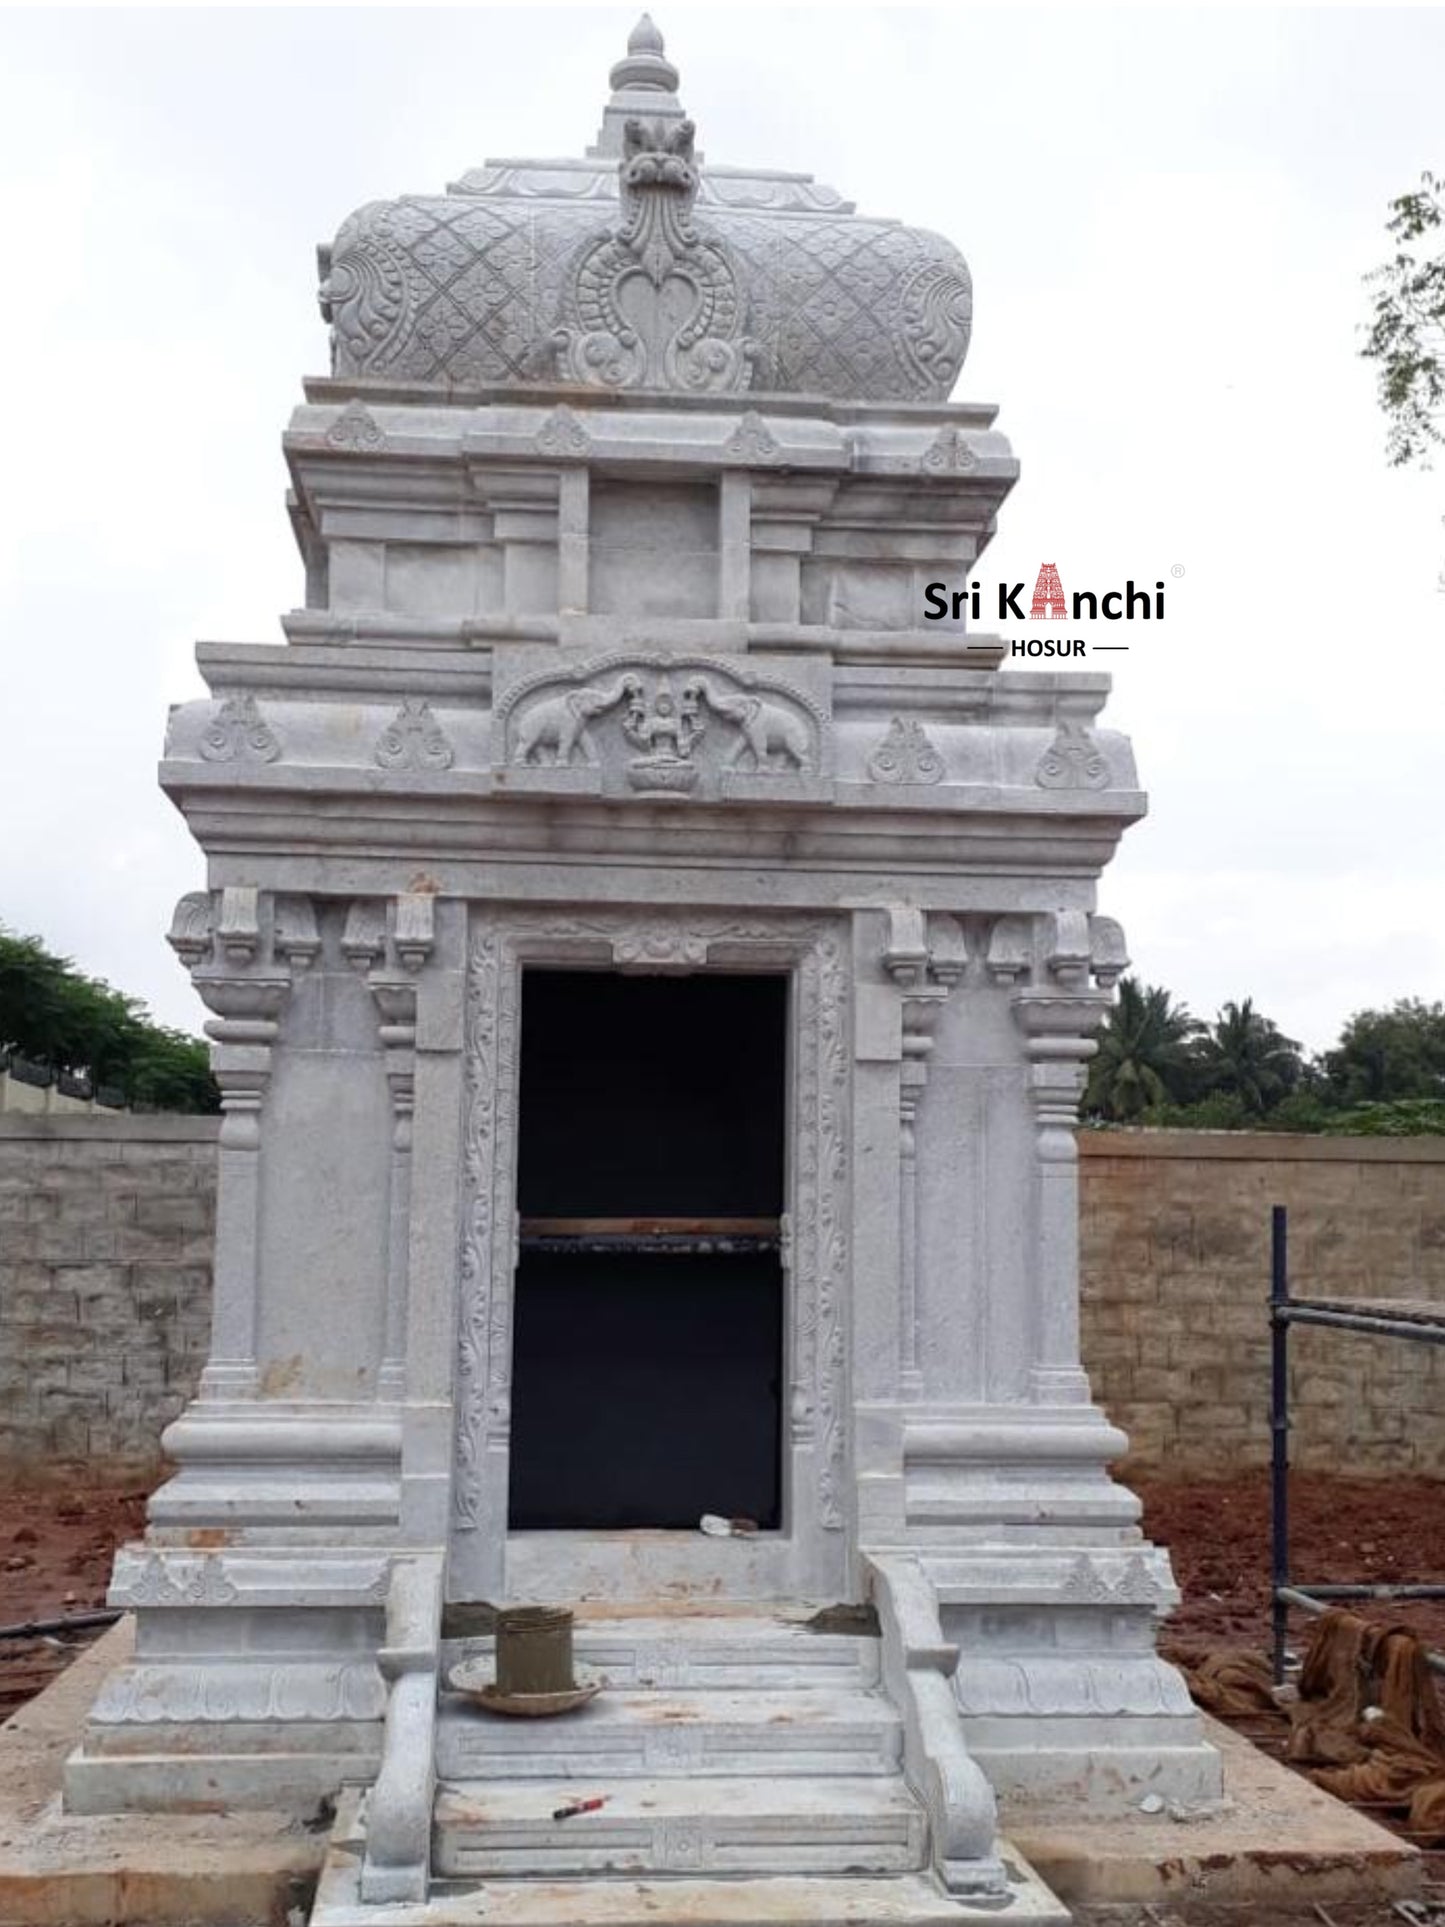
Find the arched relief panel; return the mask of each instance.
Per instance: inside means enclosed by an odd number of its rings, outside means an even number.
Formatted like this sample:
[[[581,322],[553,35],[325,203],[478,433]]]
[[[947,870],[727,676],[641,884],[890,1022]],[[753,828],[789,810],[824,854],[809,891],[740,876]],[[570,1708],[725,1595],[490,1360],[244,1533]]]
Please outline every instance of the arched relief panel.
[[[469,937],[465,1021],[465,1089],[453,1516],[449,1587],[454,1598],[500,1597],[504,1586],[510,1449],[513,1292],[517,1253],[516,1185],[522,969],[528,964],[642,971],[788,972],[791,979],[787,1209],[784,1227],[786,1416],[783,1437],[785,1516],[782,1532],[761,1536],[750,1548],[748,1570],[775,1595],[826,1593],[845,1585],[848,1545],[847,1290],[850,1260],[848,1105],[850,1069],[848,937],[842,921],[653,914],[576,917],[475,910]],[[697,1558],[715,1559],[718,1544],[696,1534]]]

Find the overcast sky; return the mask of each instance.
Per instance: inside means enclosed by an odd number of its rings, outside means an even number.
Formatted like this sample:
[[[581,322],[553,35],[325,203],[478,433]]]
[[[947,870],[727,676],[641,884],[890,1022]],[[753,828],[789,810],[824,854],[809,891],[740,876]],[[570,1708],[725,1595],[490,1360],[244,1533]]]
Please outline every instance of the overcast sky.
[[[1409,994],[1445,997],[1442,793],[1445,789],[1444,475],[1389,471],[1371,369],[1357,354],[1368,299],[1360,277],[1386,254],[1386,201],[1444,162],[1445,14],[1432,10],[726,9],[660,2],[656,15],[710,160],[810,170],[860,203],[948,233],[971,260],[976,332],[956,397],[996,402],[1024,469],[980,578],[1028,579],[1054,559],[1067,589],[1166,578],[1168,619],[1124,634],[1110,716],[1133,734],[1152,809],[1103,880],[1102,906],[1124,920],[1137,970],[1205,1014],[1246,995],[1312,1048],[1327,1045],[1352,1009]],[[0,14],[0,184],[6,264],[0,311],[0,615],[5,723],[0,761],[0,922],[42,938],[187,1028],[204,1015],[162,939],[175,897],[203,881],[202,858],[154,781],[167,704],[202,692],[190,659],[195,638],[279,641],[278,614],[303,598],[287,525],[279,437],[303,374],[327,369],[313,252],[356,204],[401,192],[434,192],[488,155],[578,153],[591,140],[633,8],[14,11]]]

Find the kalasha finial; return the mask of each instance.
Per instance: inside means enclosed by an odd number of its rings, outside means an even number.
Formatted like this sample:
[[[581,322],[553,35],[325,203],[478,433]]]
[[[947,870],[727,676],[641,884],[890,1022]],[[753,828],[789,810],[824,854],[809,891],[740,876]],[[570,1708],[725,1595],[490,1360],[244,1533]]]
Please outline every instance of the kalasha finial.
[[[663,37],[649,14],[644,12],[628,38],[628,50],[629,54],[652,53],[662,55],[665,51]]]
[[[611,69],[610,82],[614,92],[639,90],[675,93],[679,78],[677,70],[665,57],[663,36],[649,15],[644,12],[629,36],[626,57]]]

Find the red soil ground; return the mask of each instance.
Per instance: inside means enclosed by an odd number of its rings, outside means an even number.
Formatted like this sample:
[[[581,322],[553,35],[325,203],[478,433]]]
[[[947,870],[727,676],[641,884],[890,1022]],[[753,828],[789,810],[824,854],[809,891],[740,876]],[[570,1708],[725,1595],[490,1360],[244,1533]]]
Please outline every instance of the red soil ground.
[[[1136,1480],[1150,1537],[1169,1548],[1185,1601],[1165,1630],[1170,1654],[1186,1662],[1218,1647],[1265,1649],[1269,1638],[1269,1505],[1267,1474],[1255,1472],[1220,1481]],[[1297,1582],[1445,1582],[1445,1482],[1422,1479],[1362,1480],[1315,1473],[1291,1475],[1291,1567]],[[113,1548],[142,1529],[145,1493],[46,1488],[0,1491],[0,1625],[103,1607]],[[54,1676],[68,1658],[65,1646],[38,1640],[0,1641],[0,1719]],[[1427,1604],[1373,1605],[1359,1610],[1407,1624],[1430,1642],[1445,1650],[1444,1600]],[[1308,1622],[1295,1614],[1291,1634],[1300,1643]]]
[[[1228,1480],[1183,1483],[1143,1478],[1130,1481],[1143,1499],[1148,1537],[1168,1547],[1184,1600],[1165,1628],[1164,1650],[1185,1665],[1220,1647],[1264,1651],[1269,1641],[1269,1493],[1267,1473],[1253,1472]],[[1302,1472],[1291,1477],[1292,1571],[1296,1582],[1445,1582],[1445,1482],[1421,1479],[1363,1480]],[[143,1530],[145,1492],[73,1488],[0,1489],[0,1626],[103,1608],[114,1547]],[[0,1722],[51,1680],[94,1632],[59,1637],[0,1640]],[[1445,1651],[1445,1601],[1360,1607],[1372,1616],[1407,1624],[1430,1643]],[[1166,1909],[1082,1911],[1090,1927],[1176,1927],[1179,1917]],[[1431,1853],[1427,1861],[1428,1919],[1445,1920],[1445,1854]],[[1282,1715],[1240,1725],[1258,1745],[1279,1757],[1288,1723]],[[1314,1914],[1314,1918],[1345,1927],[1391,1927],[1392,1909]],[[1292,1644],[1303,1646],[1309,1621],[1296,1612],[1291,1623]],[[1381,1813],[1373,1816],[1400,1827],[1399,1817]]]
[[[103,1607],[114,1548],[142,1530],[146,1494],[142,1491],[112,1492],[51,1487],[40,1489],[0,1488],[0,1625],[55,1618]],[[57,1638],[0,1640],[0,1721],[8,1717],[26,1699],[43,1688],[94,1633]]]
[[[1266,1650],[1270,1637],[1270,1519],[1268,1474],[1260,1470],[1226,1480],[1183,1484],[1158,1480],[1132,1481],[1145,1506],[1144,1524],[1150,1538],[1168,1547],[1184,1602],[1167,1624],[1165,1642],[1173,1657],[1186,1661],[1222,1647]],[[1290,1564],[1293,1583],[1445,1583],[1445,1482],[1421,1478],[1369,1480],[1303,1472],[1290,1474]],[[1351,1603],[1351,1610],[1408,1627],[1429,1643],[1445,1651],[1445,1601]],[[1292,1643],[1304,1642],[1309,1617],[1298,1612],[1291,1615]]]

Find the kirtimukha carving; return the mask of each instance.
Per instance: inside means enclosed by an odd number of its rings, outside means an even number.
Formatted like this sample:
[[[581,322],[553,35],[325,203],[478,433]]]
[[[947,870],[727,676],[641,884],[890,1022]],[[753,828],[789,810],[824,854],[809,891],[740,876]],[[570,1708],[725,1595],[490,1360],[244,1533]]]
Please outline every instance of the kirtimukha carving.
[[[586,252],[564,294],[561,319],[552,336],[558,370],[567,379],[610,388],[679,388],[716,393],[748,387],[754,346],[742,333],[743,306],[737,272],[727,249],[697,228],[692,215],[698,189],[693,122],[627,121],[619,176],[623,219],[615,232]]]

